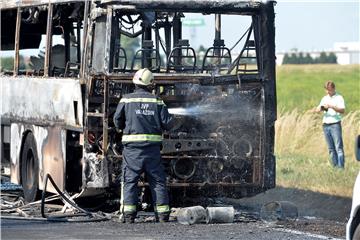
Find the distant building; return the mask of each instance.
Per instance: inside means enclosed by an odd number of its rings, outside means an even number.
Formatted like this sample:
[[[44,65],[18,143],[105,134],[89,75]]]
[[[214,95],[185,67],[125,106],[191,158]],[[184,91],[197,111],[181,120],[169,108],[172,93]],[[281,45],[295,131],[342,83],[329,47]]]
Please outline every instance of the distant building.
[[[294,53],[298,53],[302,52],[304,56],[305,55],[308,54],[313,58],[319,57],[321,52],[324,52],[328,54],[332,52],[336,55],[337,59],[337,63],[341,65],[354,64],[360,64],[360,42],[336,42],[338,43],[334,43],[334,46],[332,50],[315,51],[298,51]],[[294,52],[292,51],[288,52],[280,52],[276,54],[277,59],[276,61],[277,65],[282,65],[283,59],[286,53],[291,54]]]
[[[339,64],[343,65],[348,64],[360,64],[360,42],[339,42],[334,44],[334,53],[336,54],[338,63]]]

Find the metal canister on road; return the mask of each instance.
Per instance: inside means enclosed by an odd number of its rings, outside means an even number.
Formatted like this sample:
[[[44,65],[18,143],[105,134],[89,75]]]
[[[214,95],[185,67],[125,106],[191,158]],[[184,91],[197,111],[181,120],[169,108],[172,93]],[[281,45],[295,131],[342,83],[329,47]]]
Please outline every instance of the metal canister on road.
[[[207,207],[206,212],[206,217],[207,215],[206,222],[207,223],[232,223],[234,220],[235,211],[232,205],[227,207]]]
[[[263,205],[260,211],[260,216],[263,221],[272,222],[288,220],[294,219],[293,220],[297,219],[298,215],[298,211],[297,207],[294,203],[287,201],[272,201],[274,202],[270,202]]]
[[[191,225],[197,223],[205,223],[206,219],[206,210],[201,206],[194,206],[192,207],[182,208],[178,211],[177,215],[177,219],[179,223],[186,225]]]

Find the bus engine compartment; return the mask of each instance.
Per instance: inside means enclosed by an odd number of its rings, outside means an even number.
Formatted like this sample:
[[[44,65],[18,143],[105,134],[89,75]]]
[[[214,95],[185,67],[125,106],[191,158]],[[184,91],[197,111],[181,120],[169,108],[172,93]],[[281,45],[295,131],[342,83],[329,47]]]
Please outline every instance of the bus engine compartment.
[[[271,2],[264,4],[258,3],[239,5],[237,11],[227,9],[225,5],[206,10],[212,3],[200,4],[193,9],[187,9],[182,1],[167,6],[139,1],[128,2],[130,7],[123,8],[117,1],[104,1],[103,9],[93,9],[94,21],[88,32],[92,46],[86,50],[90,59],[87,66],[90,75],[87,81],[86,99],[88,118],[85,125],[84,140],[85,147],[84,160],[83,185],[94,187],[111,186],[119,187],[121,172],[121,135],[115,131],[112,120],[117,104],[123,95],[132,92],[134,88],[131,79],[136,70],[146,67],[154,73],[155,88],[152,92],[164,101],[177,123],[173,129],[163,134],[162,148],[161,153],[167,176],[167,181],[173,205],[183,205],[188,199],[219,197],[247,197],[274,187],[275,183],[275,158],[273,154],[274,139],[275,103],[274,84],[275,78],[273,64],[264,64],[273,57],[272,33],[273,7]],[[213,44],[201,54],[191,46],[189,40],[183,38],[183,18],[187,18],[187,12],[214,16],[216,29]],[[221,18],[228,13],[245,17],[250,20],[246,29],[239,34],[241,45],[237,55],[224,45],[227,40],[221,38]],[[141,35],[140,48],[131,55],[123,42],[123,38],[135,38]],[[145,174],[138,183],[143,188],[143,198],[148,198],[148,185]],[[96,171],[109,174],[97,179]],[[95,164],[87,159],[103,159]],[[95,153],[97,157],[90,157]]]

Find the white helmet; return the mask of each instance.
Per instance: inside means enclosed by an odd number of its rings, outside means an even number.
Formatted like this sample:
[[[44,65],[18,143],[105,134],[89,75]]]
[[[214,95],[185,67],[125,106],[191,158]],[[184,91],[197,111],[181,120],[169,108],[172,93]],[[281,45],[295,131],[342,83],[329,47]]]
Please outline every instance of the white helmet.
[[[140,85],[147,86],[152,84],[154,79],[152,72],[149,69],[145,68],[137,71],[134,76],[132,81],[133,81],[134,84]]]

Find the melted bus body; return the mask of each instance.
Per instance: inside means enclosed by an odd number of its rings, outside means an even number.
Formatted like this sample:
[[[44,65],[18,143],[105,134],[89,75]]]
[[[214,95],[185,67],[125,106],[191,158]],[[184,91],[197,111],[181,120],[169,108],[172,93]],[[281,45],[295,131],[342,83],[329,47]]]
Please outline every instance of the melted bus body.
[[[218,197],[243,197],[255,195],[275,186],[274,127],[276,114],[274,1],[217,1],[166,0],[152,1],[135,0],[129,1],[113,0],[91,1],[35,1],[9,1],[1,4],[1,51],[10,54],[7,60],[2,62],[0,79],[2,100],[1,123],[1,159],[9,164],[12,183],[22,184],[26,198],[29,202],[36,198],[38,190],[44,190],[44,178],[49,173],[61,190],[76,193],[81,191],[84,196],[114,191],[118,189],[121,172],[122,151],[121,136],[115,130],[112,120],[117,104],[123,95],[133,91],[132,76],[137,69],[148,67],[154,74],[155,88],[154,93],[160,96],[177,119],[177,127],[163,134],[162,159],[167,175],[167,183],[174,205],[183,205],[187,199]],[[203,18],[213,26],[213,32],[199,38],[184,39],[187,24]],[[143,188],[143,199],[148,194],[146,176],[139,183]],[[232,41],[225,39],[224,27],[231,28]],[[194,40],[201,42],[202,49],[196,49],[191,45]],[[242,26],[237,26],[239,19],[246,19]],[[49,186],[46,190],[54,193],[53,187]],[[231,27],[226,17],[232,20]]]

